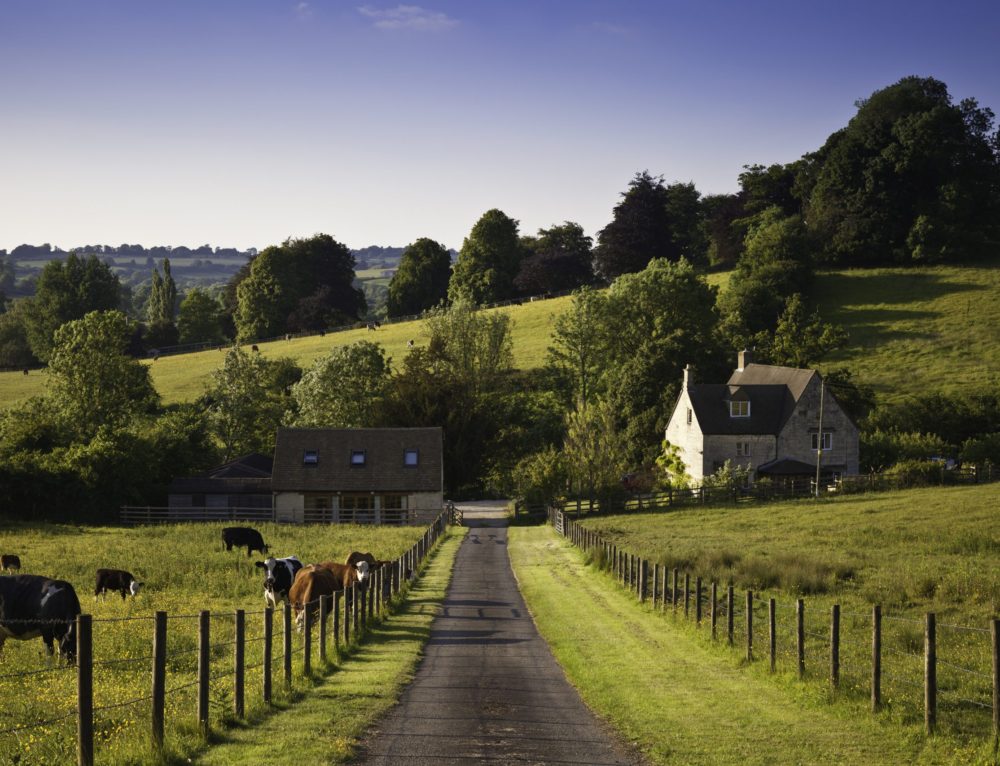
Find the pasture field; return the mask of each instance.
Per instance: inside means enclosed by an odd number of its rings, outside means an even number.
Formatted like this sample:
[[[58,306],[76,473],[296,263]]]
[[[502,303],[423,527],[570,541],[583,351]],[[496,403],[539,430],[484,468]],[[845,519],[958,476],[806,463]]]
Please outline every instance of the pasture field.
[[[730,581],[736,588],[736,646],[745,638],[744,590],[755,591],[758,657],[766,654],[767,598],[776,598],[778,666],[791,673],[795,666],[795,600],[801,597],[805,604],[807,675],[822,689],[828,674],[830,616],[832,604],[841,604],[842,693],[862,699],[868,694],[873,604],[880,604],[883,612],[883,695],[890,717],[908,726],[922,721],[924,614],[937,614],[939,721],[942,732],[964,741],[982,741],[990,731],[990,620],[1000,614],[1000,488],[997,484],[966,487],[931,488],[820,500],[803,500],[756,506],[693,508],[664,513],[597,517],[581,522],[623,550],[690,577],[719,584],[721,595]]]
[[[237,608],[246,609],[247,668],[261,662],[264,600],[261,571],[252,565],[264,557],[222,549],[220,529],[227,524],[207,523],[129,528],[15,524],[0,526],[0,550],[19,553],[23,571],[68,580],[77,591],[83,612],[94,615],[94,707],[122,706],[95,713],[95,748],[98,764],[148,763],[150,661],[154,611],[168,612],[166,731],[168,762],[180,762],[202,744],[195,720],[197,644],[197,612],[212,611],[212,668],[211,717],[214,726],[227,719],[232,708],[232,660],[233,614]],[[0,660],[0,731],[36,721],[58,720],[48,726],[0,736],[0,763],[51,764],[75,762],[75,670],[60,664],[50,671],[41,639],[7,641]],[[372,551],[378,558],[395,559],[422,535],[423,527],[383,527],[351,525],[303,526],[260,524],[258,528],[275,556],[297,555],[303,562],[344,559],[351,550]],[[126,568],[145,584],[139,595],[124,602],[116,593],[96,601],[93,595],[95,571],[98,567]],[[262,718],[261,670],[247,670],[247,715],[250,720]],[[280,616],[275,622],[274,691],[280,695]],[[301,637],[296,637],[293,651],[301,651]]]
[[[539,630],[568,676],[589,706],[644,752],[651,763],[715,765],[828,764],[867,766],[871,764],[993,764],[992,745],[980,740],[969,745],[949,736],[925,737],[917,724],[899,725],[887,716],[871,717],[862,702],[847,696],[832,706],[819,684],[801,684],[789,673],[768,674],[763,661],[747,665],[736,652],[713,646],[687,622],[638,603],[632,595],[619,588],[610,575],[595,569],[584,555],[547,527],[518,527],[510,530],[509,554],[519,586]]]

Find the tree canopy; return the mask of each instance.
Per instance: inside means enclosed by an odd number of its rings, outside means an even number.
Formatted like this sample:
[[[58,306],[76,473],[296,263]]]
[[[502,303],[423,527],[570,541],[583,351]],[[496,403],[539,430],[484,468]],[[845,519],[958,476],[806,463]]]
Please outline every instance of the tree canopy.
[[[680,255],[680,249],[674,242],[667,205],[668,194],[662,178],[651,176],[647,170],[636,174],[626,191],[622,193],[623,200],[614,208],[612,221],[599,232],[597,246],[594,252],[594,266],[599,276],[609,282],[619,275],[641,271],[654,258],[666,258],[675,261]]]
[[[512,298],[518,293],[513,282],[527,253],[518,235],[518,222],[497,209],[490,209],[478,220],[464,241],[453,270],[449,287],[449,299],[453,302],[464,301],[479,305]]]
[[[514,283],[518,291],[525,296],[576,289],[593,282],[592,257],[592,239],[584,234],[583,228],[579,224],[567,221],[563,224],[539,230],[536,237],[524,237],[523,242],[528,253],[522,262]]]
[[[387,302],[387,313],[389,317],[414,315],[438,305],[447,299],[449,282],[451,275],[451,261],[449,251],[443,246],[430,238],[420,238],[408,246],[403,252],[398,267],[389,284]]]
[[[205,290],[195,287],[190,290],[181,303],[177,322],[180,342],[184,344],[195,343],[221,343],[223,339],[221,316],[222,308],[218,301]]]
[[[360,428],[378,426],[382,408],[390,380],[390,361],[381,346],[367,341],[360,341],[349,345],[336,348],[327,356],[316,361],[313,365],[291,389],[297,410],[292,419],[293,425],[311,427],[344,428]]]

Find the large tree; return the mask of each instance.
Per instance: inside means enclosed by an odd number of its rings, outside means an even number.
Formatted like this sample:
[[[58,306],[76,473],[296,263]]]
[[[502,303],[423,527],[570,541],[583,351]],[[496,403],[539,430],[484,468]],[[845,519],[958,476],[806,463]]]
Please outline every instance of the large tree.
[[[579,224],[567,221],[563,224],[539,230],[537,236],[524,238],[523,242],[529,254],[522,262],[514,284],[521,294],[530,295],[571,290],[589,284],[593,281],[592,260],[592,239],[586,235]]]
[[[449,251],[443,246],[430,238],[421,238],[407,246],[402,255],[398,267],[389,284],[386,307],[388,317],[415,315],[436,306],[447,299],[449,282],[451,275],[451,261]]]
[[[120,307],[121,291],[119,280],[110,267],[93,255],[83,258],[71,253],[64,261],[55,260],[47,262],[39,277],[35,294],[26,313],[25,324],[29,342],[33,352],[39,359],[49,360],[56,330],[66,322],[81,318],[89,312],[116,310]]]
[[[150,293],[146,308],[148,321],[147,342],[152,346],[163,346],[177,344],[179,335],[174,321],[177,305],[177,288],[171,273],[169,258],[164,258],[162,263],[163,271],[162,278],[158,269],[154,266]]]
[[[993,130],[993,112],[968,98],[955,105],[945,84],[937,80],[910,76],[858,102],[858,111],[845,128],[833,134],[818,152],[804,159],[807,165],[797,186],[808,201],[806,215],[810,228],[820,235],[827,261],[842,265],[946,261],[993,251],[1000,228],[1000,144]]]
[[[504,300],[515,296],[517,292],[514,280],[527,253],[518,235],[518,222],[497,209],[490,209],[478,220],[464,241],[454,268],[449,286],[449,299],[453,302],[465,301],[478,305]]]
[[[619,275],[641,271],[654,258],[678,259],[682,253],[674,240],[667,206],[668,194],[662,178],[651,176],[646,170],[635,176],[622,196],[622,200],[614,209],[612,221],[599,232],[597,246],[594,252],[595,269],[600,277],[609,282]]]
[[[349,345],[336,348],[327,356],[317,360],[292,389],[292,396],[297,406],[297,412],[292,419],[294,425],[310,427],[345,428],[360,428],[380,425],[381,412],[390,381],[390,360],[381,346],[367,341],[359,341]]]
[[[180,342],[185,344],[196,343],[221,343],[223,339],[221,319],[222,308],[218,301],[202,288],[194,287],[185,297],[181,303],[177,322]]]

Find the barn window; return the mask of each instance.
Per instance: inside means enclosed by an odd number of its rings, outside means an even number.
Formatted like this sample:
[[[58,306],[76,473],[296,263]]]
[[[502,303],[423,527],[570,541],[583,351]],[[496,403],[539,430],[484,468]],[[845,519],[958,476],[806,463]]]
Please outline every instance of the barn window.
[[[303,454],[303,465],[318,465],[318,451],[314,450],[305,450]]]
[[[732,400],[729,402],[730,408],[730,417],[750,417],[750,404],[749,400]]]
[[[366,450],[352,450],[351,455],[351,466],[356,467],[364,467],[366,464]]]
[[[406,449],[404,452],[404,466],[409,467],[417,467],[419,458],[418,450],[414,449]]]

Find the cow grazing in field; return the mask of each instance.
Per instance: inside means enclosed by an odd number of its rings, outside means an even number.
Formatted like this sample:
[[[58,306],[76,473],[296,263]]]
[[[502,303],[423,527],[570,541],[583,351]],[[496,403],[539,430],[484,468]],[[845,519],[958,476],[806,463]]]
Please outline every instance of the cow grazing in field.
[[[0,570],[9,571],[19,571],[21,567],[21,563],[18,555],[12,554],[4,554],[0,556]]]
[[[338,590],[346,589],[355,584],[365,584],[367,580],[370,570],[368,562],[363,560],[351,565],[338,563],[330,561],[321,563],[315,566],[325,568],[332,572],[336,578],[339,585]]]
[[[324,565],[309,565],[299,569],[288,595],[295,618],[297,628],[300,632],[304,629],[306,609],[312,617],[319,611],[319,599],[324,596],[329,596],[342,589],[342,585],[334,573]]]
[[[37,637],[42,637],[51,658],[54,652],[53,643],[58,642],[60,655],[73,664],[76,654],[76,619],[81,610],[77,595],[70,583],[37,575],[17,575],[9,578],[0,578],[0,650],[7,638],[27,640]]]
[[[234,546],[240,548],[245,546],[247,549],[247,556],[250,557],[253,551],[258,551],[263,554],[268,554],[268,549],[264,542],[261,534],[257,530],[247,527],[227,527],[222,530],[222,540],[226,551],[231,551]]]
[[[259,352],[259,347],[255,344],[251,346],[251,351],[254,352]]]
[[[370,552],[362,553],[353,550],[346,559],[345,564],[349,566],[356,566],[359,562],[363,561],[367,562],[369,571],[372,572],[392,562],[377,559]]]
[[[103,568],[96,571],[95,599],[109,591],[114,592],[119,592],[123,600],[130,594],[136,596],[143,584],[135,579],[132,574],[124,570]]]
[[[279,559],[271,557],[262,562],[255,562],[255,567],[265,570],[264,593],[266,602],[269,607],[276,608],[278,604],[288,597],[291,587],[295,580],[296,575],[303,565],[297,557],[292,556]]]

